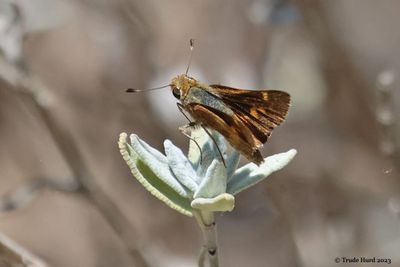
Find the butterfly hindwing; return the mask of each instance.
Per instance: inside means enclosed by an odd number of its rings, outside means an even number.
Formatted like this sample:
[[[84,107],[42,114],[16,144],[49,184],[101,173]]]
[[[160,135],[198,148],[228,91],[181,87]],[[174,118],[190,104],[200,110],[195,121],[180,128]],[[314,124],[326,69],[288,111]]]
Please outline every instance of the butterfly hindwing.
[[[238,150],[250,160],[258,164],[260,164],[263,160],[261,154],[257,148],[256,141],[252,132],[238,116],[234,115],[229,115],[220,110],[216,109],[212,107],[197,103],[190,103],[185,106],[185,110],[187,110],[196,121],[222,134],[234,148]]]

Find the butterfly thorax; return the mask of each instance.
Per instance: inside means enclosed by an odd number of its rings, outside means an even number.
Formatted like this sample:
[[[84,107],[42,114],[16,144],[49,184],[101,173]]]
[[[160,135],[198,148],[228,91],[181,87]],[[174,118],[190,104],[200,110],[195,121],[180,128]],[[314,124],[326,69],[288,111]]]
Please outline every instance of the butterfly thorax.
[[[190,89],[190,88],[195,87],[201,87],[201,84],[195,79],[185,74],[182,74],[172,79],[171,84],[171,89],[175,97],[183,101],[186,97],[187,96]]]
[[[194,117],[196,117],[196,114],[192,112],[190,104],[200,104],[231,115],[233,114],[232,110],[227,107],[224,102],[219,100],[216,95],[212,94],[212,89],[207,85],[201,83],[195,79],[184,74],[176,77],[171,81],[171,88],[174,96],[181,101],[183,108],[187,110]]]

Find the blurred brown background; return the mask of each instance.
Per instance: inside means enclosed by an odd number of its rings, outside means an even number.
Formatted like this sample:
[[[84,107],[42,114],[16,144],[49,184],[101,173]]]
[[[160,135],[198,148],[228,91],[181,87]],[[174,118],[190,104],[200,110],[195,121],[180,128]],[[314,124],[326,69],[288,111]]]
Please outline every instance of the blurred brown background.
[[[390,258],[393,266],[400,266],[400,232],[399,221],[400,203],[399,110],[400,96],[397,75],[400,69],[400,29],[400,1],[346,0],[326,1],[244,0],[170,0],[67,1],[59,0],[1,0],[0,8],[0,231],[51,266],[152,266],[194,266],[201,243],[200,233],[194,220],[173,211],[146,192],[130,174],[118,151],[117,140],[120,132],[136,133],[153,146],[160,148],[166,137],[186,150],[188,142],[176,128],[186,122],[175,106],[175,99],[169,90],[130,95],[124,92],[127,87],[146,88],[169,83],[171,78],[185,71],[189,53],[189,38],[196,40],[190,75],[206,83],[220,83],[241,88],[268,88],[283,89],[292,95],[293,104],[286,123],[277,129],[263,151],[264,156],[296,148],[299,153],[290,165],[260,184],[238,195],[234,212],[217,215],[220,247],[221,266],[336,266],[335,257],[371,257]],[[370,262],[369,266],[384,266]],[[8,266],[5,259],[0,264]]]

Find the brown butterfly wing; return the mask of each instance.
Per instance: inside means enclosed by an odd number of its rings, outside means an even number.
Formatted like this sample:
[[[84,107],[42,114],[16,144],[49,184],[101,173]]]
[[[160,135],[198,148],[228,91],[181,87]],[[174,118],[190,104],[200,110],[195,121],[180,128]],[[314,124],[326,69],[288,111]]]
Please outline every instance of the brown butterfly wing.
[[[273,129],[279,125],[284,121],[290,106],[290,95],[285,92],[274,90],[255,91],[251,90],[237,89],[220,85],[210,85],[212,94],[219,98],[237,114],[239,119],[243,122],[252,133],[257,140],[255,145],[259,147],[268,140],[268,138],[271,134]]]
[[[212,129],[217,131],[224,136],[233,147],[238,150],[247,158],[251,161],[257,164],[259,164],[264,161],[261,154],[257,147],[256,141],[252,132],[238,116],[236,115],[231,116],[219,110],[203,104],[195,103],[189,103],[184,107],[196,121]]]

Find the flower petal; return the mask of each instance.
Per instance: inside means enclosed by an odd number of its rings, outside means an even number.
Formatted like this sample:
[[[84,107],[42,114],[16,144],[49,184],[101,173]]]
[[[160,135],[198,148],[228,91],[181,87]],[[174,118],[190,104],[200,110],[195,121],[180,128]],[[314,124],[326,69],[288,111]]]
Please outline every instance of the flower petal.
[[[163,163],[168,164],[168,161],[166,156],[161,153],[161,152],[147,144],[147,143],[143,141],[139,138],[138,139],[138,140],[143,147],[145,149],[150,153],[158,160]],[[131,134],[131,138],[132,140],[132,136]]]
[[[145,141],[141,141],[137,135],[131,134],[131,143],[132,147],[135,152],[146,164],[151,171],[165,183],[169,186],[179,194],[184,197],[191,197],[191,193],[181,184],[179,182],[174,176],[169,167],[167,162],[163,162],[158,160],[158,158],[151,153],[142,145]]]
[[[177,179],[179,180],[179,182],[185,186],[193,192],[194,192],[198,189],[198,185],[196,182],[197,176],[195,171],[192,166],[192,165],[180,149],[174,145],[170,140],[165,140],[164,143],[165,152],[167,157],[169,166]]]
[[[196,198],[211,198],[226,192],[226,188],[227,178],[226,169],[222,162],[218,159],[214,159],[210,166],[208,167],[207,171],[200,184],[198,189],[195,193],[193,197]]]
[[[199,178],[205,176],[208,168],[215,158],[221,161],[221,153],[226,160],[226,154],[227,146],[224,137],[217,132],[212,130],[208,129],[209,133],[212,135],[212,139],[210,136],[203,128],[199,127],[192,130],[191,135],[192,140],[190,142],[188,158],[192,163],[197,173],[197,183],[201,183],[200,182]],[[199,146],[201,148],[200,152]],[[195,140],[196,142],[192,141]],[[215,142],[217,145],[216,147]]]
[[[224,193],[212,198],[198,198],[194,199],[191,203],[192,208],[210,212],[219,212],[232,211],[234,207],[235,203],[235,199],[233,195],[225,193]]]
[[[182,195],[183,190],[180,194],[176,189],[165,182],[161,177],[156,174],[145,159],[139,155],[138,150],[142,155],[147,153],[142,151],[143,147],[135,150],[127,142],[127,134],[122,132],[118,143],[121,154],[128,165],[133,175],[149,192],[172,208],[188,216],[192,216],[192,210],[188,196]],[[140,144],[137,137],[132,137],[136,146],[140,146]],[[151,156],[146,155],[147,158]],[[159,165],[163,165],[160,162]]]
[[[196,170],[199,165],[201,160],[200,158],[202,155],[203,151],[199,151],[201,150],[205,142],[207,142],[207,136],[202,128],[197,128],[192,130],[191,134],[190,134],[192,139],[190,139],[189,145],[188,158],[193,165]]]
[[[228,183],[231,178],[233,174],[237,168],[238,165],[240,160],[240,153],[236,150],[234,150],[232,154],[229,157],[227,161],[227,173]]]
[[[276,154],[272,156],[265,158],[264,163],[259,166],[253,163],[250,163],[240,168],[235,172],[231,178],[228,183],[226,192],[234,195],[247,188],[263,180],[272,173],[281,169],[289,163],[293,159],[297,152],[294,148],[284,153]]]

